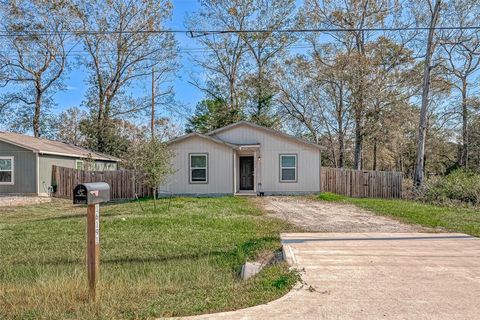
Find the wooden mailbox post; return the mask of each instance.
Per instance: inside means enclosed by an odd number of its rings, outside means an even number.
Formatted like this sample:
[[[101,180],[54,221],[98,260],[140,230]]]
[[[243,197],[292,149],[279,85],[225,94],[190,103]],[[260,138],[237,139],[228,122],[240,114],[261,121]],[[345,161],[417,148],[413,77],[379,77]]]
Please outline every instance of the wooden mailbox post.
[[[93,302],[97,297],[96,285],[99,279],[99,268],[100,262],[99,258],[100,248],[100,236],[99,232],[100,222],[99,218],[100,214],[100,203],[107,202],[110,200],[110,186],[106,183],[99,182],[95,183],[85,183],[76,186],[73,193],[73,204],[87,204],[87,267],[89,287],[89,297]]]

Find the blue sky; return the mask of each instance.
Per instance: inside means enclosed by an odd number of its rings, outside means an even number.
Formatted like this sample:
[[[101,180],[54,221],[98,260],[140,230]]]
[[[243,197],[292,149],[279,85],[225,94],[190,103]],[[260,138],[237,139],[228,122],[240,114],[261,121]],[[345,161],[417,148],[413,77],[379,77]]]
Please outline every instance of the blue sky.
[[[192,64],[188,55],[181,52],[181,68],[179,69],[173,82],[176,100],[182,104],[186,109],[184,113],[192,112],[197,102],[203,98],[203,93],[195,87],[188,83],[191,73],[200,73],[201,71]],[[54,99],[57,105],[54,110],[55,114],[70,107],[79,106],[84,98],[87,89],[86,82],[87,72],[81,67],[70,71],[65,82],[67,90],[55,94]],[[197,0],[173,0],[174,7],[172,20],[166,25],[172,29],[185,29],[184,22],[187,14],[196,11],[199,7]],[[180,49],[198,48],[200,46],[185,34],[177,33],[176,36]],[[150,96],[150,81],[148,78],[143,85],[138,86],[136,94]],[[179,122],[186,120],[178,118],[178,114],[174,114],[175,118]],[[164,115],[172,115],[167,112]]]

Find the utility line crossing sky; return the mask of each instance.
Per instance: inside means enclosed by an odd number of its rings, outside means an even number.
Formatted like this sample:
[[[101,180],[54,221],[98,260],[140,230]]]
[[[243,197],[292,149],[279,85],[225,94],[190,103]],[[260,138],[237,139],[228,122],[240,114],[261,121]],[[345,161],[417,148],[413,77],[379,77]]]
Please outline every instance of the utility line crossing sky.
[[[175,75],[172,81],[175,94],[175,100],[179,102],[183,107],[169,108],[171,110],[161,110],[163,115],[173,116],[177,122],[183,123],[186,117],[191,115],[196,104],[198,102],[204,98],[204,93],[188,82],[193,77],[197,79],[202,79],[203,70],[192,62],[192,57],[200,57],[209,51],[205,48],[201,48],[197,41],[195,41],[195,36],[202,36],[202,32],[192,33],[186,32],[185,23],[186,17],[199,9],[199,5],[198,0],[173,0],[173,13],[172,20],[166,24],[168,28],[174,32],[180,49],[180,66]],[[80,107],[83,100],[84,100],[87,88],[87,70],[82,66],[75,66],[65,75],[65,80],[66,90],[58,92],[54,95],[55,107],[52,111],[57,114],[66,109],[72,107]],[[145,78],[145,82],[132,88],[133,96],[142,96],[147,97],[151,95],[150,80]],[[71,51],[70,62],[74,62],[77,57],[86,57],[88,53],[84,51],[81,44],[77,44]],[[303,52],[312,46],[300,42],[288,48],[293,52]],[[429,28],[421,27],[407,28],[410,30],[424,30]],[[217,32],[216,30],[207,30],[206,34]],[[480,27],[467,27],[462,29],[477,29]],[[291,30],[283,30],[282,32],[291,32]],[[373,30],[386,30],[385,29],[370,29]],[[308,30],[295,30],[299,32]],[[450,27],[448,29],[460,29]]]

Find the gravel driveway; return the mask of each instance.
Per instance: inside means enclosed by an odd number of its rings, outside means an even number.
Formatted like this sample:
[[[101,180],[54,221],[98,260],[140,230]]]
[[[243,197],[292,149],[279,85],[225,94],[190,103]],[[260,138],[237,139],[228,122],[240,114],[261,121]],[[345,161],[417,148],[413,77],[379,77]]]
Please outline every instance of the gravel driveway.
[[[291,223],[301,227],[307,231],[326,232],[428,232],[429,229],[418,226],[405,224],[393,219],[376,215],[353,205],[341,203],[318,201],[313,200],[303,197],[262,197],[256,199],[270,215],[286,220]]]
[[[45,197],[39,197],[31,196],[33,197],[21,196],[0,196],[0,207],[12,206],[16,206],[29,205],[43,203],[52,201],[51,200],[51,198]]]

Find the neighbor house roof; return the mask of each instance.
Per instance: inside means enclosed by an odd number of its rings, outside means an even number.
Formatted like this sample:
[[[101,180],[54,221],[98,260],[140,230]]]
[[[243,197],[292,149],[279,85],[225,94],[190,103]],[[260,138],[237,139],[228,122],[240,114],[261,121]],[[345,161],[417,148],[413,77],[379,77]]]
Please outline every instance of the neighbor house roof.
[[[116,162],[121,161],[121,159],[108,155],[65,143],[41,138],[37,138],[21,134],[9,132],[0,132],[0,141],[1,141],[27,149],[36,153],[71,157],[80,158],[88,158],[90,157],[96,160],[112,161]]]
[[[207,135],[212,137],[221,132],[223,132],[234,128],[243,125],[267,132],[281,137],[296,141],[297,142],[311,146],[316,148],[323,149],[323,147],[319,145],[285,133],[266,127],[251,122],[245,121],[240,121],[235,123],[234,123],[224,127],[208,132]]]
[[[236,149],[239,147],[237,145],[229,143],[219,139],[203,134],[194,132],[176,138],[169,141],[167,144],[170,144],[179,142],[193,137],[197,137],[211,141],[220,144]]]

